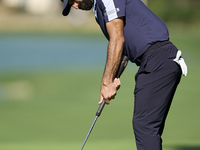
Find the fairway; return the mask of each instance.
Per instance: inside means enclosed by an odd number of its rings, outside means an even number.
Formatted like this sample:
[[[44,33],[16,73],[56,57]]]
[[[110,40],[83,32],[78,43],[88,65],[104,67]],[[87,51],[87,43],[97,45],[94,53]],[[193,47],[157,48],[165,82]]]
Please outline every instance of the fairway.
[[[102,74],[104,67],[104,61],[100,61],[100,64],[96,64],[92,60],[85,63],[94,63],[92,66],[88,66],[84,69],[85,66],[80,63],[76,64],[76,67],[68,67],[56,70],[56,69],[41,71],[21,71],[1,73],[0,76],[0,150],[75,150],[80,149],[90,127],[94,119],[98,106],[100,86]],[[200,54],[199,50],[200,30],[197,31],[181,29],[177,26],[174,28],[171,24],[170,27],[171,40],[178,48],[182,50],[183,56],[188,66],[188,77],[182,77],[182,80],[175,95],[173,103],[166,122],[166,126],[163,136],[163,150],[200,150],[200,129],[199,131],[200,121],[199,117],[200,111],[200,101],[198,96],[200,87],[200,71],[199,66],[200,62],[199,58]],[[129,63],[127,69],[124,73],[121,78],[122,85],[117,95],[115,100],[111,101],[111,104],[105,107],[101,115],[98,119],[94,128],[83,150],[136,150],[135,142],[132,127],[132,118],[134,103],[133,97],[134,83],[134,76],[137,71],[137,67],[133,64]],[[105,60],[104,55],[99,54],[99,60]],[[99,37],[91,39],[98,44]],[[101,45],[100,49],[105,48],[106,40],[105,45]]]

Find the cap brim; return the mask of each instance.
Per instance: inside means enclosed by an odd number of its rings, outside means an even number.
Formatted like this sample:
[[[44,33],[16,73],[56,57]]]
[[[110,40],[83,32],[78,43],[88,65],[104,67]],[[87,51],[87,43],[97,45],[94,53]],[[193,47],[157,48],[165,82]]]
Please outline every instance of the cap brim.
[[[65,0],[64,3],[63,12],[61,13],[65,16],[67,16],[69,14],[71,7],[71,6],[72,5],[68,4],[68,0]]]

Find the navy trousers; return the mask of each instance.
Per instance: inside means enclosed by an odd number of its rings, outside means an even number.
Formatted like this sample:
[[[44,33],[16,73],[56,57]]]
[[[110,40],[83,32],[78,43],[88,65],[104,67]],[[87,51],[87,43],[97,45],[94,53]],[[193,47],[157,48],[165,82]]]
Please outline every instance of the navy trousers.
[[[173,44],[167,44],[151,51],[146,54],[141,60],[140,68],[135,76],[135,80],[136,82],[134,94],[135,96],[134,110],[133,119],[133,127],[136,140],[137,150],[162,150],[162,141],[161,136],[163,132],[165,122],[172,100],[178,84],[179,84],[181,77],[181,71],[180,66],[176,64],[173,60],[176,57],[177,49]]]

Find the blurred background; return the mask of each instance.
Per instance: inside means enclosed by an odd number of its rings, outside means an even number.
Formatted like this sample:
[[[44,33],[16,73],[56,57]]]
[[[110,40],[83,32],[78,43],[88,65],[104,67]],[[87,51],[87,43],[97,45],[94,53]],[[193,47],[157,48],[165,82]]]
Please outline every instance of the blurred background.
[[[71,9],[70,15],[67,17],[62,16],[63,3],[58,0],[0,0],[0,149],[5,150],[71,150],[80,149],[90,127],[94,119],[98,105],[100,84],[106,58],[106,50],[108,42],[104,37],[95,21],[94,15],[92,11],[87,12]],[[188,66],[188,77],[183,77],[176,94],[166,123],[166,127],[163,136],[163,145],[165,150],[200,150],[200,133],[199,128],[200,124],[199,113],[200,100],[198,95],[200,87],[199,70],[200,58],[199,46],[200,38],[200,0],[144,0],[143,2],[158,16],[165,22],[169,29],[170,39],[178,48],[182,50],[183,56]],[[121,78],[122,85],[115,100],[111,101],[111,105],[105,107],[86,144],[85,149],[89,150],[112,149],[118,150],[125,149],[136,149],[132,127],[132,117],[134,102],[133,97],[134,83],[134,76],[138,68],[133,64],[129,63],[127,68]]]

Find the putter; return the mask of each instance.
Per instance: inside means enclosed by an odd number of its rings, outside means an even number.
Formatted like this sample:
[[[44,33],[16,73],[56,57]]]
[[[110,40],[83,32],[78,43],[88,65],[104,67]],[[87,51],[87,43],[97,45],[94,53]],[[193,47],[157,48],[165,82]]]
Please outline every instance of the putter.
[[[100,105],[96,113],[96,116],[92,124],[86,137],[80,150],[82,150],[85,145],[86,142],[95,124],[99,116],[100,116],[103,109],[106,103],[105,102],[104,100]],[[124,67],[126,64],[128,60],[128,57],[124,55],[118,69],[116,73],[115,78],[119,78],[123,71]]]

